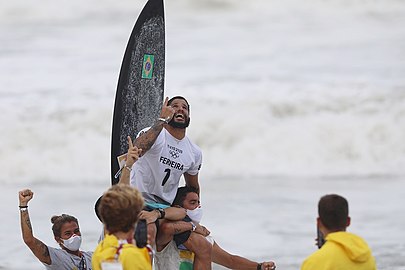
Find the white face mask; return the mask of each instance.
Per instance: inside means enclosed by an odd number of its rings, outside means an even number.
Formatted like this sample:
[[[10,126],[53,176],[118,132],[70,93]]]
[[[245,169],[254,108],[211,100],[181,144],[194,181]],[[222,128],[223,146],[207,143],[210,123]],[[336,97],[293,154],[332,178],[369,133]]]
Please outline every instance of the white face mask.
[[[73,236],[66,240],[62,239],[63,243],[62,245],[67,248],[67,249],[71,251],[75,251],[79,250],[79,249],[81,245],[82,240],[81,236],[75,235],[73,235]]]
[[[199,223],[201,222],[203,214],[203,211],[201,206],[199,206],[193,210],[189,210],[189,209],[186,210],[187,214],[187,216],[189,216],[192,221]]]

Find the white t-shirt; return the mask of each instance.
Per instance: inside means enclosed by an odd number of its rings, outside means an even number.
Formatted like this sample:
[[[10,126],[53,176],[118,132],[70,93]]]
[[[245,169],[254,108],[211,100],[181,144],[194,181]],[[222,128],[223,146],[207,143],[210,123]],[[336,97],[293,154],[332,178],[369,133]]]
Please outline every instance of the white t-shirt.
[[[85,270],[91,270],[91,262],[92,252],[88,252],[82,251],[83,258],[79,257],[75,255],[71,254],[64,250],[59,248],[55,248],[48,246],[48,249],[51,260],[51,265],[46,265],[48,264],[43,263],[47,270],[70,270],[81,269],[81,266],[85,266]],[[83,265],[81,261],[82,259],[85,260]]]
[[[156,251],[154,258],[154,266],[156,270],[178,270],[180,266],[180,260],[179,251],[174,241],[170,241],[165,248],[161,251]]]
[[[181,176],[185,173],[192,175],[197,175],[202,163],[202,153],[199,147],[196,145],[186,136],[181,140],[174,138],[167,130],[163,128],[152,147],[133,165],[130,179],[131,185],[136,187],[140,191],[147,202],[167,203],[171,204],[175,197]],[[139,133],[141,134],[150,128],[146,128]]]

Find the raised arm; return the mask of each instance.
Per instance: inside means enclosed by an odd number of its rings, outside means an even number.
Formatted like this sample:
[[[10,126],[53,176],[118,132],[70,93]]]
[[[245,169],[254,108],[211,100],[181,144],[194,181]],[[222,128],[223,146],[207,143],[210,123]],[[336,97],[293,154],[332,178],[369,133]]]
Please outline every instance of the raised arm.
[[[171,120],[173,116],[175,111],[174,110],[171,106],[168,106],[168,97],[166,97],[160,114],[160,117],[157,121],[149,130],[142,134],[135,140],[134,145],[135,146],[140,149],[143,149],[143,153],[146,153],[152,146],[153,145],[164,126],[166,124]]]
[[[127,137],[128,141],[128,150],[124,167],[121,172],[120,179],[118,184],[129,185],[130,185],[130,173],[132,170],[132,166],[139,158],[142,152],[142,149],[138,149],[137,147],[133,145],[132,140],[130,136]]]
[[[272,261],[268,261],[260,263],[253,261],[241,256],[235,255],[229,253],[218,245],[217,242],[214,242],[212,253],[212,261],[225,267],[231,269],[240,270],[244,269],[245,270],[257,270],[255,269],[264,270],[272,270],[276,269],[276,264]]]
[[[20,215],[21,226],[22,236],[25,243],[31,250],[36,257],[42,262],[49,265],[52,263],[48,248],[43,242],[33,236],[33,231],[28,211],[28,203],[33,197],[34,193],[28,189],[24,189],[26,190],[19,191]]]

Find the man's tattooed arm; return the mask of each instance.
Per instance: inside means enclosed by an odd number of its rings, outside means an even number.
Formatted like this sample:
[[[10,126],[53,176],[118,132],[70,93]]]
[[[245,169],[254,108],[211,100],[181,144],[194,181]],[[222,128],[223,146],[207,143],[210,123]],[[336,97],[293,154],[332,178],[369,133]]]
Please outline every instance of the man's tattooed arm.
[[[141,155],[142,155],[148,151],[152,146],[156,140],[161,131],[162,131],[164,122],[160,121],[157,121],[151,128],[144,133],[139,136],[135,141],[134,144],[138,149],[142,149],[142,151]]]
[[[49,265],[51,264],[51,259],[48,248],[43,242],[33,236],[33,231],[29,215],[28,210],[24,211],[21,211],[21,224],[22,236],[25,243],[31,250],[36,257],[42,262]]]

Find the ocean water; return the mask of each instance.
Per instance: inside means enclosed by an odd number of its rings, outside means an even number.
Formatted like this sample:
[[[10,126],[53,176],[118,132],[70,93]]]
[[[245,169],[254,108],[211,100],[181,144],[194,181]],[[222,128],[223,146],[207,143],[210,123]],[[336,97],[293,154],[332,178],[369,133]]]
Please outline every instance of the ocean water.
[[[259,0],[243,1],[221,0],[166,0],[166,95],[171,96],[179,94],[187,97],[191,105],[191,124],[187,134],[202,148],[204,161],[200,176],[205,224],[219,244],[228,251],[258,261],[275,260],[279,269],[298,269],[303,259],[314,251],[316,207],[319,198],[326,193],[339,193],[349,200],[352,224],[348,229],[367,240],[377,260],[378,270],[405,270],[405,141],[405,2],[398,0],[307,0]],[[93,211],[94,202],[109,185],[110,137],[115,90],[124,51],[130,32],[145,1],[113,0],[10,1],[0,0],[0,124],[0,169],[2,229],[0,233],[0,269],[44,269],[21,240],[17,191],[28,186],[35,192],[30,211],[35,236],[50,245],[55,245],[51,232],[50,216],[67,212],[78,217],[84,238],[83,249],[93,250],[102,228]]]

